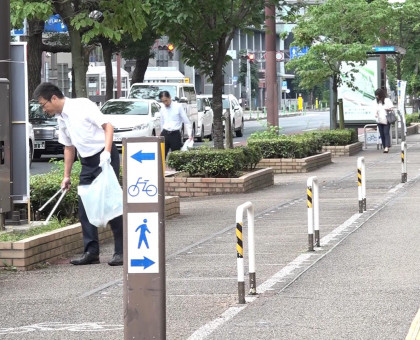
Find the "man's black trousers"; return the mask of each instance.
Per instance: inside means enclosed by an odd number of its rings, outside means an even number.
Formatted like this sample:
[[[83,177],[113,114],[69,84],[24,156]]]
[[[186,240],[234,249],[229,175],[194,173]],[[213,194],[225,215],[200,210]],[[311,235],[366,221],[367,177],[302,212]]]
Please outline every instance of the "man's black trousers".
[[[79,195],[78,199],[79,205],[79,216],[82,227],[84,247],[84,252],[88,252],[92,254],[99,255],[99,249],[98,228],[90,223],[87,217],[85,209],[90,209],[86,206],[85,208]],[[99,165],[101,151],[98,153],[92,156],[84,158],[80,157],[82,167],[80,175],[80,185],[86,185],[91,184],[96,177],[101,173],[102,169]],[[123,220],[122,215],[115,218],[109,222],[114,238],[114,253],[119,254],[123,254]],[[118,179],[119,177],[120,160],[118,151],[114,143],[111,152],[111,164]]]

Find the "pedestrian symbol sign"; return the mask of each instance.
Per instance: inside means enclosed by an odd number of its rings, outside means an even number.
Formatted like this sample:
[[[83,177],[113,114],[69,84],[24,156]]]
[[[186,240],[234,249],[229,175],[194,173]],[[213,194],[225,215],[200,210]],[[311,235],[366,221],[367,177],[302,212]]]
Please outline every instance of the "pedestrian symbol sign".
[[[149,213],[127,213],[127,233],[128,273],[159,273],[159,246],[158,239],[159,233],[158,229],[159,225],[158,214],[157,212],[153,212]]]

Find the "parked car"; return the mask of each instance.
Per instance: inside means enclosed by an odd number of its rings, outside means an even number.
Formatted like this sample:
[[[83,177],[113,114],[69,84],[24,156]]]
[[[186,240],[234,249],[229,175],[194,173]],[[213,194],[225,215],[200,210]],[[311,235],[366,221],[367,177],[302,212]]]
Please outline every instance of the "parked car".
[[[106,102],[101,108],[102,113],[109,116],[109,122],[114,126],[114,141],[120,151],[122,148],[122,138],[150,136],[156,136],[160,135],[160,105],[156,100],[138,99],[113,99]]]
[[[131,87],[127,98],[152,99],[159,101],[158,95],[162,91],[167,91],[171,94],[171,99],[182,104],[192,126],[192,135],[195,136],[198,129],[198,116],[196,94],[194,85],[189,83],[171,83],[163,82],[159,83],[134,83]],[[182,125],[181,132],[184,140],[188,138],[187,132]]]
[[[231,125],[234,137],[235,133],[237,137],[242,137],[244,132],[244,121],[243,110],[238,100],[234,95],[230,94],[227,95],[222,95],[223,116],[227,115],[227,110],[230,110]],[[212,95],[202,95],[208,98],[212,101]]]
[[[34,152],[34,143],[35,139],[34,136],[34,132],[32,124],[28,122],[27,125],[28,144],[28,150],[29,166],[31,166],[33,158]]]
[[[197,99],[198,121],[198,128],[195,135],[198,141],[202,141],[204,137],[208,137],[211,141],[213,138],[213,112],[209,98],[202,95],[197,95]]]
[[[63,154],[64,150],[63,145],[58,142],[58,123],[56,117],[47,115],[42,109],[41,105],[36,101],[30,101],[29,106],[29,122],[32,124],[35,138],[34,142],[33,159],[41,158],[42,155],[47,154]]]

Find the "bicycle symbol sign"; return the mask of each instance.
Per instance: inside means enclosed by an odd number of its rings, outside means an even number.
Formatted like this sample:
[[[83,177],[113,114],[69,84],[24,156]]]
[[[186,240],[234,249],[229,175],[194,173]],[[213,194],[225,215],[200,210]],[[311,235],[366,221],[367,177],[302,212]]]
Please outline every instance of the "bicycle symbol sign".
[[[128,193],[131,197],[135,197],[139,195],[140,192],[145,192],[148,196],[152,197],[156,195],[157,193],[157,188],[156,186],[152,184],[148,184],[149,180],[145,180],[141,181],[142,177],[138,177],[136,184],[131,185],[128,189]]]
[[[126,168],[127,168],[126,179],[127,186],[125,189],[126,191],[127,203],[157,203],[159,200],[158,190],[159,192],[159,182],[160,178],[158,176],[160,163],[159,153],[162,150],[158,149],[159,143],[149,142],[142,142],[140,143],[127,143],[127,147]]]

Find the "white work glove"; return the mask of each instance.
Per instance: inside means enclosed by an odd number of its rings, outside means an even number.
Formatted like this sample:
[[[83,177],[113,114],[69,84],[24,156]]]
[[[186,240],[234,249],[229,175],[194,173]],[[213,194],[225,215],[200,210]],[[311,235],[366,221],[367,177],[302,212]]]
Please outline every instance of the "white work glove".
[[[110,164],[111,158],[110,152],[106,151],[103,151],[100,155],[100,159],[99,166],[101,166],[105,164],[107,162],[109,162]]]

